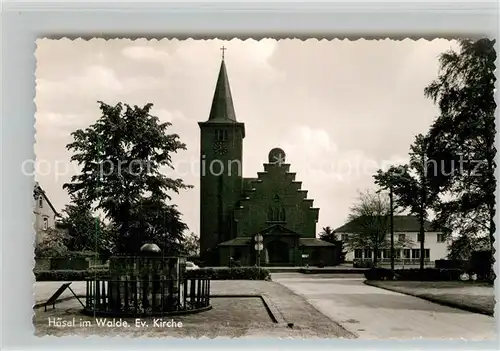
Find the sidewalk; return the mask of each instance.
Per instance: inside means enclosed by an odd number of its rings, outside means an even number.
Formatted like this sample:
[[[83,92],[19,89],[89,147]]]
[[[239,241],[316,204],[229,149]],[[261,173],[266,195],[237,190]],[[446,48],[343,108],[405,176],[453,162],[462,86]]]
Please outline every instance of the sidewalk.
[[[457,308],[467,311],[492,316],[494,315],[495,299],[494,287],[490,285],[480,283],[480,282],[474,284],[461,282],[431,282],[409,281],[365,281],[365,284],[413,296],[446,306]]]
[[[346,329],[354,333],[361,339],[412,339],[416,338],[437,339],[496,340],[497,334],[495,319],[489,316],[467,312],[457,309],[443,306],[411,296],[378,288],[364,284],[364,278],[346,278],[342,279],[322,277],[285,274],[273,274],[271,279],[282,284],[298,294],[302,295],[314,306],[333,321],[337,321]]]

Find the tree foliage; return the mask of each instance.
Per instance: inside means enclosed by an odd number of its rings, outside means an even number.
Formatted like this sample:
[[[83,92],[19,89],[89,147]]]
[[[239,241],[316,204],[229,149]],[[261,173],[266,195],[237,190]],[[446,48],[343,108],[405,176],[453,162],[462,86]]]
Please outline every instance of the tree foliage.
[[[86,203],[93,203],[93,210],[101,210],[117,229],[117,249],[122,252],[136,252],[140,247],[142,242],[156,235],[160,238],[164,247],[175,247],[177,240],[177,231],[185,225],[180,220],[180,215],[173,207],[166,204],[164,199],[171,200],[170,192],[177,192],[192,187],[185,184],[182,179],[173,179],[160,172],[162,167],[173,169],[172,154],[187,149],[176,134],[167,134],[170,123],[160,123],[158,118],[150,115],[152,104],[146,104],[143,108],[120,103],[114,106],[99,102],[102,115],[94,124],[85,129],[80,129],[72,133],[74,141],[66,146],[73,153],[71,160],[81,165],[82,171],[71,178],[71,182],[63,186],[70,194],[82,199]],[[146,213],[145,207],[149,209],[154,208],[154,213]],[[145,226],[146,219],[151,221]]]
[[[165,255],[175,255],[181,253],[184,239],[183,232],[188,229],[186,224],[182,222],[180,213],[175,205],[166,204],[163,200],[150,197],[141,199],[138,203],[134,204],[131,210],[131,229],[126,237],[122,237],[117,251],[131,250],[127,248],[139,248],[146,243],[155,243],[160,247]]]
[[[189,256],[194,256],[199,254],[200,250],[200,241],[199,236],[192,232],[190,234],[186,236],[184,241],[183,244],[183,253]]]
[[[68,249],[65,243],[67,239],[67,235],[65,231],[57,229],[49,228],[43,232],[43,235],[40,241],[35,248],[35,257],[40,258],[51,258],[60,257],[67,253]]]
[[[477,41],[461,40],[459,51],[451,50],[442,54],[440,58],[440,72],[438,78],[425,89],[425,95],[431,99],[439,106],[440,114],[431,127],[427,137],[428,142],[427,157],[438,165],[430,178],[431,186],[442,194],[441,200],[435,207],[437,215],[436,222],[453,230],[461,235],[476,236],[484,233],[489,235],[491,248],[494,240],[495,191],[496,185],[494,174],[496,166],[494,160],[496,150],[494,146],[495,128],[495,115],[494,86],[496,79],[494,74],[496,55],[493,40],[483,39]]]
[[[106,235],[107,231],[101,231],[105,226],[99,218],[94,216],[90,204],[85,202],[82,198],[72,195],[70,204],[66,205],[63,211],[63,217],[60,226],[66,230],[66,235],[65,246],[71,251],[83,251],[88,250],[96,252],[108,252],[110,248],[107,236]]]
[[[327,227],[323,227],[322,230],[319,235],[319,238],[324,241],[335,244],[338,240],[337,234],[334,231],[330,226],[325,226]]]
[[[416,216],[419,221],[420,250],[423,254],[425,246],[425,223],[428,217],[429,212],[435,205],[439,195],[431,185],[429,178],[429,170],[433,168],[433,163],[428,160],[426,156],[427,140],[423,135],[418,134],[410,148],[410,159],[408,164],[397,166],[393,166],[386,171],[380,170],[374,175],[375,183],[383,188],[387,188],[392,189],[395,205],[402,210],[408,210],[410,214]],[[425,258],[422,253],[420,256],[420,268],[424,270]]]

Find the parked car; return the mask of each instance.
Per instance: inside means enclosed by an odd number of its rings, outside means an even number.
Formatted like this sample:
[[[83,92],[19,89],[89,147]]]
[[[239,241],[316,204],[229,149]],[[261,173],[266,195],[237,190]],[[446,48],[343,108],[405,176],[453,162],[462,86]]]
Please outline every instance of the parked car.
[[[192,262],[188,261],[186,263],[186,270],[195,270],[199,269],[199,266],[198,266]]]

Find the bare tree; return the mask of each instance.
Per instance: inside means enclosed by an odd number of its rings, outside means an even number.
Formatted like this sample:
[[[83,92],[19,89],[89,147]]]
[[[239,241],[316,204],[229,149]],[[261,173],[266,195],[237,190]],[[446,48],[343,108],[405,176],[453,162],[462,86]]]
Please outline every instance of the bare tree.
[[[380,250],[388,248],[389,244],[386,236],[390,228],[390,204],[388,195],[367,190],[359,193],[357,201],[350,209],[349,221],[350,225],[349,231],[350,233],[346,245],[350,250],[361,249],[371,249],[374,254],[374,265],[376,266],[378,262],[378,254]]]

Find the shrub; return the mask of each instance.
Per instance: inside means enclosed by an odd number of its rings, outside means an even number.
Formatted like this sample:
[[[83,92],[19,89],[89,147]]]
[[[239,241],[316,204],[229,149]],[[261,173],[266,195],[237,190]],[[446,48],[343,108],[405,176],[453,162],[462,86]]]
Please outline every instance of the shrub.
[[[395,276],[395,275],[390,269],[384,268],[372,268],[364,272],[365,278],[368,280],[393,280]]]
[[[460,269],[448,269],[426,268],[423,271],[418,268],[410,269],[397,269],[392,272],[390,269],[384,268],[372,268],[364,273],[366,280],[381,280],[394,279],[404,281],[448,281],[459,280],[461,275],[464,271]]]
[[[51,270],[85,270],[89,268],[89,262],[84,258],[54,258],[50,259],[50,266]]]
[[[492,273],[492,267],[493,259],[491,251],[476,251],[471,254],[470,265],[470,270],[478,275],[478,279],[487,279]]]
[[[208,278],[214,280],[266,280],[270,279],[269,271],[263,268],[251,267],[236,267],[234,268],[203,268],[196,270],[187,271],[186,274],[188,278]]]
[[[87,278],[92,277],[102,277],[110,275],[108,270],[45,270],[43,271],[38,271],[34,272],[36,281],[83,281]]]
[[[325,267],[325,263],[322,261],[320,261],[315,265],[319,268],[323,268]]]
[[[467,270],[468,268],[468,264],[469,262],[465,260],[435,260],[435,268],[442,269],[460,269]]]
[[[363,260],[355,259],[353,262],[353,268],[372,268],[373,266],[373,261],[371,260]]]

